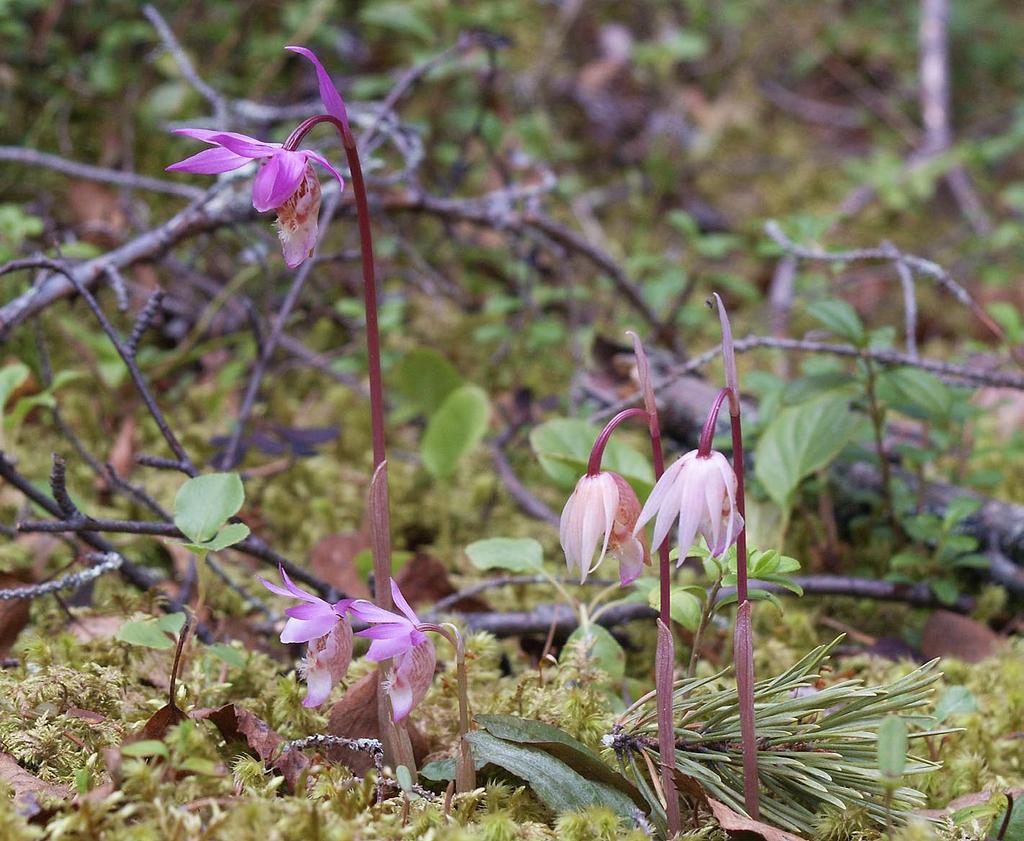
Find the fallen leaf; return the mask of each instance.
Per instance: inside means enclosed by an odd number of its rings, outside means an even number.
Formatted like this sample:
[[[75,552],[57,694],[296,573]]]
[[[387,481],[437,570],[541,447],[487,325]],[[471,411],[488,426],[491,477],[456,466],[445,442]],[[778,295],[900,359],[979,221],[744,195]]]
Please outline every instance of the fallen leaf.
[[[328,734],[352,739],[361,738],[381,739],[377,702],[379,680],[376,672],[372,672],[348,688],[343,697],[332,707],[326,730]],[[364,774],[373,767],[372,759],[368,754],[331,746],[323,751],[329,761],[345,765],[356,774]],[[406,726],[418,766],[429,752],[429,742],[422,732],[406,719]]]
[[[125,621],[123,616],[101,615],[89,615],[91,616],[76,617],[70,622],[68,629],[76,639],[82,642],[87,642],[102,639],[113,639]]]
[[[921,652],[925,658],[930,659],[937,657],[953,657],[968,663],[976,663],[990,656],[995,650],[1000,640],[997,634],[987,626],[971,618],[947,611],[935,611],[929,617],[922,632],[921,643]]]
[[[283,741],[282,737],[273,730],[261,719],[254,714],[234,704],[228,704],[216,709],[195,710],[192,714],[192,719],[209,720],[214,723],[226,741],[243,741],[262,760],[270,767],[281,773],[290,789],[294,790],[300,775],[310,764],[310,760],[300,751],[280,752],[279,748]]]
[[[170,703],[160,708],[146,723],[136,738],[130,741],[155,740],[162,740],[168,729],[186,719],[187,717],[183,711],[174,704]]]
[[[28,624],[30,617],[30,599],[11,599],[0,601],[0,657],[6,656],[16,640],[21,630]],[[8,574],[0,574],[0,588],[7,588],[25,586],[25,581]]]
[[[723,829],[732,832],[751,832],[762,837],[766,841],[805,841],[801,837],[796,835],[742,815],[734,811],[726,805],[710,797],[706,799],[715,817]]]
[[[354,560],[359,553],[369,548],[369,540],[365,531],[351,531],[326,536],[316,543],[311,552],[310,560],[312,573],[349,597],[370,599],[372,594],[355,567]]]
[[[118,244],[123,238],[128,226],[127,218],[117,192],[110,188],[88,181],[74,180],[69,182],[66,195],[66,209],[76,230],[82,238],[94,244],[104,247],[110,247]]]
[[[41,796],[64,799],[70,796],[71,791],[67,787],[45,782],[22,768],[10,754],[0,752],[0,780],[14,791],[17,812],[26,817],[32,817],[43,811],[37,799]]]
[[[433,605],[438,601],[457,592],[450,580],[446,569],[440,560],[427,554],[419,553],[402,567],[397,576],[397,582],[403,594],[413,607],[423,604]],[[451,609],[466,612],[482,612],[490,610],[490,606],[483,600],[472,596],[462,599],[452,605]]]

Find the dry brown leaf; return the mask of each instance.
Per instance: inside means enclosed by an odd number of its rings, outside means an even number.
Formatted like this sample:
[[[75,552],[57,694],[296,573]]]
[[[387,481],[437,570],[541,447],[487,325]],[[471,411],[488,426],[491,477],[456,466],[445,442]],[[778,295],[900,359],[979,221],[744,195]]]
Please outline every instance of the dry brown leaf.
[[[419,553],[406,563],[399,572],[396,580],[403,594],[413,607],[423,604],[433,605],[439,600],[457,592],[450,580],[446,569],[440,560],[429,555]],[[468,597],[461,600],[451,607],[464,612],[481,612],[489,610],[490,606],[484,601],[475,597]]]
[[[126,477],[130,474],[135,464],[137,423],[132,416],[128,416],[122,421],[108,456],[108,462],[119,476]],[[107,488],[107,479],[99,479],[105,489]]]
[[[312,573],[350,597],[370,599],[371,594],[366,584],[355,568],[354,560],[359,553],[369,548],[370,544],[365,531],[351,531],[325,536],[313,547],[310,558]]]
[[[10,754],[0,752],[0,780],[14,791],[17,811],[24,816],[29,817],[36,815],[42,810],[38,802],[40,796],[54,797],[63,799],[70,796],[70,791],[67,787],[45,782],[22,768]]]
[[[282,737],[254,714],[234,704],[228,704],[216,709],[195,710],[191,717],[200,720],[207,719],[214,723],[226,741],[243,741],[262,760],[270,767],[281,773],[290,789],[294,790],[300,775],[310,765],[310,760],[300,751],[280,752],[279,748],[283,741]]]
[[[997,634],[987,626],[971,618],[947,611],[935,611],[929,617],[922,632],[921,645],[921,653],[928,659],[939,657],[953,657],[969,663],[978,662],[993,654],[1000,640]]]
[[[162,740],[168,729],[186,719],[185,713],[173,703],[169,703],[160,708],[146,723],[138,735],[137,740]]]
[[[766,841],[805,841],[801,837],[791,833],[739,814],[726,805],[710,797],[706,799],[715,817],[723,829],[732,832],[751,832],[762,837]]]
[[[127,220],[118,195],[113,189],[89,181],[73,180],[68,183],[66,209],[70,215],[74,226],[82,238],[97,245],[108,247],[118,244],[123,238],[128,226]]]
[[[120,628],[125,622],[125,618],[121,616],[101,615],[86,616],[74,618],[69,625],[69,629],[73,636],[81,642],[87,642],[99,639],[113,639]]]
[[[19,633],[28,624],[30,617],[30,599],[11,599],[0,601],[0,657],[7,655],[16,640]],[[24,581],[12,575],[6,574],[0,574],[0,588],[8,588],[24,586]]]
[[[379,681],[377,673],[372,672],[348,688],[344,696],[332,707],[326,730],[328,734],[351,739],[364,738],[381,739],[377,700],[377,694]],[[324,749],[324,755],[332,762],[343,764],[357,774],[363,774],[372,768],[372,759],[368,754],[337,747],[332,747]],[[429,753],[430,745],[424,734],[406,719],[406,729],[409,734],[417,764]]]

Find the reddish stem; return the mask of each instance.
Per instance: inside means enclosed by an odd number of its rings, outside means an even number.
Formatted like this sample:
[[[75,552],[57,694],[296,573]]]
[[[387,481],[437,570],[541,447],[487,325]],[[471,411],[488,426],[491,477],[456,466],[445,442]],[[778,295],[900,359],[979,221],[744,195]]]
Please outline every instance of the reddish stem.
[[[634,417],[642,417],[647,418],[648,413],[643,409],[634,407],[622,411],[613,417],[607,424],[596,439],[592,449],[588,463],[587,476],[594,476],[601,472],[601,463],[605,449],[613,431],[623,422]]]

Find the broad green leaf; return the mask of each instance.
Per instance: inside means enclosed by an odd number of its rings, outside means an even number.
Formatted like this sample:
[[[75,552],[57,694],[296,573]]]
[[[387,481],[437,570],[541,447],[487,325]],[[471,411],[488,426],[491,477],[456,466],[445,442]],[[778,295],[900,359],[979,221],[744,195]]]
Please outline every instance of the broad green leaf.
[[[625,793],[645,812],[649,808],[640,791],[628,780],[608,765],[595,753],[585,745],[562,730],[545,722],[506,715],[477,715],[474,720],[485,730],[499,739],[541,748],[559,759],[586,778],[609,785]]]
[[[250,533],[249,527],[242,523],[234,523],[224,526],[211,540],[201,543],[185,543],[186,548],[199,553],[219,551],[236,544],[246,539]]]
[[[11,396],[29,377],[30,369],[24,363],[16,362],[4,366],[0,371],[0,415]]]
[[[858,418],[850,411],[847,399],[841,396],[827,395],[782,410],[765,429],[756,447],[754,460],[756,474],[771,499],[784,510],[788,510],[792,503],[793,494],[803,479],[826,466],[840,453],[852,436],[858,423]]]
[[[892,714],[884,718],[878,730],[878,765],[881,776],[891,784],[895,784],[903,776],[906,765],[908,746],[908,738],[906,724],[900,716]]]
[[[670,588],[669,598],[671,619],[687,628],[690,632],[695,632],[699,626],[703,605],[700,595],[704,593],[703,589],[698,587],[674,586]],[[648,604],[655,609],[660,609],[660,587],[655,586],[648,593]]]
[[[245,668],[247,661],[245,653],[225,643],[217,643],[207,647],[207,652],[228,665],[240,669]]]
[[[116,635],[115,639],[129,644],[158,649],[169,649],[175,646],[175,636],[180,632],[186,618],[184,613],[173,613],[160,617],[154,617],[136,621],[130,621],[121,626]]]
[[[930,588],[938,600],[946,605],[954,605],[961,594],[955,582],[948,579],[937,578],[929,581]]]
[[[182,485],[176,496],[174,504],[174,522],[178,529],[194,543],[202,544],[213,539],[224,524],[241,509],[244,502],[244,490],[241,479],[237,473],[216,473],[191,478]]]
[[[878,395],[881,400],[911,414],[934,419],[943,419],[947,417],[953,405],[953,396],[949,388],[932,373],[911,367],[901,367],[885,371],[878,377]]]
[[[855,309],[845,301],[837,299],[830,299],[813,303],[807,309],[808,314],[823,325],[828,330],[837,336],[847,340],[856,346],[860,346],[864,343],[866,336],[864,326]]]
[[[135,758],[147,758],[157,756],[165,758],[169,757],[169,751],[166,745],[162,741],[156,740],[142,740],[123,745],[121,749],[122,755]]]
[[[458,388],[451,392],[430,419],[421,442],[421,455],[425,467],[435,478],[446,479],[453,475],[459,463],[482,439],[487,429],[490,413],[490,403],[486,393],[478,386],[466,385]]]
[[[404,356],[394,370],[393,381],[396,388],[413,406],[416,410],[429,416],[440,407],[449,394],[463,384],[463,378],[451,363],[438,351],[427,348],[412,351]]]
[[[543,567],[543,548],[539,542],[531,538],[515,538],[497,537],[477,541],[467,546],[465,552],[474,566],[482,570],[501,569],[516,573],[539,572]]]
[[[967,714],[974,712],[978,709],[974,694],[965,686],[955,684],[947,689],[937,703],[934,714],[936,723],[941,723],[953,716]]]
[[[544,470],[558,485],[567,490],[572,489],[585,472],[591,449],[601,430],[581,419],[569,418],[555,418],[537,426],[530,432],[530,443]],[[602,461],[602,467],[620,474],[630,483],[642,498],[649,493],[654,481],[653,470],[648,459],[635,449],[613,437],[606,448]]]
[[[959,496],[950,501],[943,515],[943,527],[948,530],[953,528],[962,520],[972,515],[978,511],[981,506],[981,500],[971,496]]]
[[[555,813],[576,812],[592,807],[605,807],[624,817],[631,817],[638,805],[622,791],[603,782],[586,778],[564,762],[541,749],[499,739],[485,731],[474,731],[466,737],[471,745],[475,762],[495,765],[528,783],[538,798]]]
[[[607,674],[611,683],[620,683],[625,676],[625,653],[621,646],[605,627],[595,624],[591,624],[585,627],[579,625],[566,640],[566,648],[578,643],[600,669]]]

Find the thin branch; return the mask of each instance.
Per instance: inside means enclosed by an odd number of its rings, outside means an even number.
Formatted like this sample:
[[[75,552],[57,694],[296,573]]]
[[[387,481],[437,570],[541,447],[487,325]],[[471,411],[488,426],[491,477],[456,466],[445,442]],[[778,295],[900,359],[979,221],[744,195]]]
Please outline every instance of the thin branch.
[[[82,163],[66,159],[60,156],[26,148],[6,146],[0,146],[0,161],[8,161],[53,170],[76,178],[154,192],[173,195],[193,200],[201,198],[205,191],[197,187],[162,179]]]
[[[0,600],[32,599],[63,590],[75,590],[109,572],[120,570],[124,561],[123,557],[114,551],[100,554],[90,554],[86,557],[96,564],[82,571],[65,575],[37,585],[30,585],[0,590]]]
[[[490,445],[492,460],[499,476],[504,483],[510,495],[523,511],[531,516],[557,527],[559,522],[559,516],[542,501],[536,497],[522,484],[505,455],[503,449],[495,443]]]

